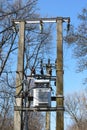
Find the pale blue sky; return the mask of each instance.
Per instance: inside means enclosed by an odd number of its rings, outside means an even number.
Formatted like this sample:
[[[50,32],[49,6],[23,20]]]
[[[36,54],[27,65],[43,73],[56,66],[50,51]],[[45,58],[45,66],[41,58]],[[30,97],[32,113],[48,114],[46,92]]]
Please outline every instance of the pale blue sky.
[[[71,22],[74,23],[76,22],[78,13],[82,11],[80,10],[85,7],[87,5],[87,1],[85,0],[39,0],[38,3],[40,10],[40,14],[43,16],[48,16],[52,17],[61,16],[65,17],[69,16],[71,18]]]

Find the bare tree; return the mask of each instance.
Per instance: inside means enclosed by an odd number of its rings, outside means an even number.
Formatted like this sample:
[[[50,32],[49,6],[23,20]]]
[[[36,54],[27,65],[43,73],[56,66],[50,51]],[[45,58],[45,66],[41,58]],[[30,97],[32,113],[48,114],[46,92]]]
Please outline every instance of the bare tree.
[[[83,12],[79,14],[78,18],[79,18],[81,22],[79,26],[78,24],[77,32],[78,40],[76,42],[76,46],[74,50],[74,55],[75,53],[76,58],[78,58],[78,71],[81,71],[79,72],[86,70],[87,70],[87,34],[86,36],[87,32],[87,9],[86,8],[81,11]]]
[[[28,0],[25,2],[22,0],[18,0],[17,1],[7,2],[6,0],[4,5],[3,3],[1,7],[0,20],[0,29],[1,27],[0,35],[1,33],[0,40],[0,71],[0,75],[2,74],[3,70],[6,71],[5,67],[6,69],[7,62],[11,54],[14,58],[13,51],[15,51],[18,47],[18,43],[17,45],[18,39],[18,32],[19,30],[17,26],[14,29],[14,25],[12,23],[12,19],[27,19],[36,18],[40,16],[36,13],[36,7],[35,7],[37,0]],[[49,29],[44,29],[44,31],[42,35],[40,32],[37,31],[38,25],[34,25],[30,24],[32,25],[26,25],[27,30],[25,34],[26,35],[25,38],[25,53],[30,53],[28,54],[27,55],[29,61],[32,57],[33,56],[35,60],[34,62],[35,64],[38,53],[40,53],[40,48],[44,45],[42,44],[46,45],[49,41],[50,28],[49,26]],[[30,46],[32,46],[32,48],[31,52],[29,51]]]
[[[35,5],[37,1],[38,0],[29,0],[25,2],[23,0],[19,1],[21,0],[14,1],[14,0],[10,2],[6,1],[3,2],[1,0],[0,3],[1,1],[0,6],[1,4],[0,11],[0,26],[1,30],[0,31],[0,76],[2,73],[4,69],[5,71],[5,67],[7,63],[7,61],[10,55],[13,51],[13,50],[17,49],[17,38],[18,30],[15,30],[15,33],[14,31],[12,27],[13,27],[12,23],[12,19],[16,19],[15,18],[19,19],[19,18],[23,19],[35,17],[35,10],[37,9],[34,9]]]
[[[74,57],[77,61],[77,67],[76,71],[79,72],[86,72],[87,70],[87,9],[86,7],[82,9],[81,13],[79,13],[78,17],[79,23],[76,28],[73,24],[73,27],[72,25],[70,31],[66,37],[65,40],[68,44],[69,45],[73,46],[73,55]],[[85,80],[85,83],[87,83],[87,77]]]
[[[70,127],[67,127],[72,130],[74,129],[75,130],[86,130],[87,126],[86,122],[87,124],[87,94],[84,92],[80,93],[76,93],[68,95],[65,100],[65,111],[68,116],[69,116],[72,123],[68,125],[70,125]]]
[[[1,119],[0,125],[0,129],[4,130],[9,129],[13,129],[13,110],[14,94],[16,86],[15,83],[16,73],[17,63],[18,45],[19,29],[18,25],[14,25],[12,22],[12,19],[27,19],[38,18],[39,16],[39,14],[37,12],[37,8],[36,3],[37,5],[37,0],[14,0],[10,1],[4,0],[3,1],[1,0],[0,3],[0,92],[1,98],[0,96],[1,105],[0,114],[1,112],[0,121]],[[49,45],[51,38],[51,25],[49,26],[44,26],[43,32],[41,33],[39,29],[39,26],[35,24],[36,25],[30,25],[26,24],[25,37],[25,59],[24,63],[25,63],[24,69],[25,71],[25,75],[29,73],[32,67],[36,67],[38,64],[39,59],[41,58],[44,52],[43,49],[46,44],[49,49]],[[38,126],[40,126],[40,128],[42,128],[42,124],[39,124],[42,122],[41,117],[43,117],[43,115],[39,113],[37,117],[33,116],[33,120],[34,118],[36,122],[39,121]],[[19,79],[20,81],[20,77],[19,75]],[[33,115],[33,114],[34,113],[30,114]],[[37,128],[38,130],[40,129],[38,128]]]

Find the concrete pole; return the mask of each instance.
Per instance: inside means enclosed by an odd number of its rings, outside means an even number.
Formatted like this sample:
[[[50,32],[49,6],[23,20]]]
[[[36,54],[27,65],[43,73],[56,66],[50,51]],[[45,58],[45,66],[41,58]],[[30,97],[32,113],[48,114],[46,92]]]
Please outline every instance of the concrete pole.
[[[57,87],[56,90],[56,96],[60,96],[60,98],[57,98],[56,101],[56,106],[58,107],[59,106],[63,107],[64,106],[63,97],[62,98],[63,94],[63,51],[62,36],[62,21],[63,23],[62,19],[61,17],[61,19],[57,19],[57,57],[56,72],[57,79],[56,82]],[[57,111],[56,114],[56,130],[64,130],[64,111]]]
[[[18,51],[18,61],[17,68],[16,83],[16,95],[18,95],[21,91],[23,87],[22,83],[24,76],[23,77],[24,65],[24,34],[25,26],[25,22],[20,22],[19,25],[19,36]],[[21,121],[22,117],[22,112],[20,111],[14,111],[14,130],[22,130],[22,125]],[[22,99],[17,97],[15,100],[15,106],[23,107],[22,106]]]
[[[50,130],[50,112],[46,112],[46,130]]]

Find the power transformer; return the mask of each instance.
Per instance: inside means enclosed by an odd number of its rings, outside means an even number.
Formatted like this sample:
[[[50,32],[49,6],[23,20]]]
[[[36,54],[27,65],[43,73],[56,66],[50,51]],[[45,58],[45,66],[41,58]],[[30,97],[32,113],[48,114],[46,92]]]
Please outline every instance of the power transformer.
[[[50,81],[48,80],[43,79],[39,80],[37,80],[39,79],[35,80],[35,88],[33,90],[33,107],[50,107],[51,105],[51,92]]]

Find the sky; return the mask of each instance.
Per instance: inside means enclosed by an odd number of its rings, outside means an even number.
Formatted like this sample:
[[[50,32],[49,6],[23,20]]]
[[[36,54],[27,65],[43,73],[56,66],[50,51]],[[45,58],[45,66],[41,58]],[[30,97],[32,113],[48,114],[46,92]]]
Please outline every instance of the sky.
[[[71,22],[74,23],[77,21],[77,16],[79,13],[80,11],[81,13],[82,8],[84,8],[87,4],[86,0],[39,0],[38,3],[39,9],[40,7],[40,13],[42,16],[57,17],[57,16],[68,17],[68,15],[71,19]]]
[[[83,8],[85,8],[87,5],[87,1],[85,0],[38,0],[38,6],[40,10],[39,11],[41,15],[41,17],[70,17],[71,23],[72,24],[75,26],[77,26],[78,25],[80,21],[77,18],[78,14],[80,14]],[[67,49],[66,52],[65,59],[64,76],[64,95],[66,96],[67,94],[81,91],[83,88],[84,90],[83,80],[85,77],[85,73],[76,73],[76,62],[72,57],[72,49]],[[55,126],[53,123],[52,130],[56,130],[54,128]],[[53,118],[55,118],[54,116]]]
[[[41,15],[41,17],[70,17],[71,23],[72,24],[75,26],[79,24],[79,20],[77,18],[78,14],[80,14],[83,8],[87,6],[87,4],[86,0],[38,0],[38,6],[40,10],[39,11]],[[75,61],[72,57],[71,50],[68,50],[66,51],[67,53],[65,57],[65,61],[66,59],[65,64],[66,62],[64,70],[65,71],[64,76],[64,92],[65,94],[70,93],[76,91],[77,91],[82,88],[83,84],[82,81],[84,77],[83,73],[78,73],[74,72],[76,71],[76,66]]]

